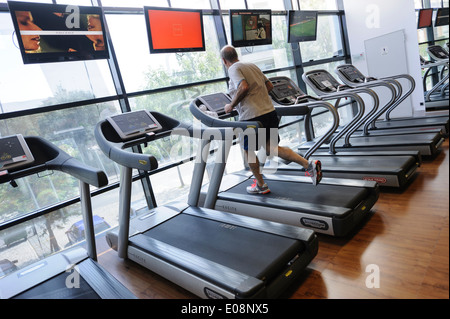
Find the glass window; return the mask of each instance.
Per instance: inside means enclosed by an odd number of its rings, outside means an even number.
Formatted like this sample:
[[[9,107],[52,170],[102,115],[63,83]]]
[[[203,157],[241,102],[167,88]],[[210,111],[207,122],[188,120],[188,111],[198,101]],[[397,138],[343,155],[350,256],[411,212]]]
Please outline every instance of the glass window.
[[[440,0],[430,0],[430,7],[432,8],[436,8],[441,7],[442,1]]]
[[[13,28],[12,22],[9,13],[0,13],[0,70],[0,103],[2,107],[0,111],[4,113],[41,107],[67,102],[71,102],[114,95],[115,91],[108,65],[106,60],[68,62],[55,63],[31,64],[24,65],[22,59]]]
[[[204,16],[204,25],[206,48],[205,52],[150,54],[144,15],[121,15],[107,15],[107,19],[123,79],[128,92],[132,92],[184,84],[224,77],[224,69],[221,62],[217,36],[212,16]],[[129,30],[133,30],[133,37],[129,37]]]
[[[103,6],[116,7],[136,7],[151,6],[155,6],[168,7],[168,3],[167,0],[129,0],[125,1],[109,0],[103,0],[101,1]]]
[[[448,43],[449,33],[449,25],[445,25],[443,26],[435,27],[433,28],[435,40],[441,40],[445,41],[445,39]]]
[[[220,0],[220,5],[221,9],[225,10],[232,9],[246,9],[244,0]]]
[[[300,9],[303,10],[337,10],[337,1],[335,0],[299,0],[300,2]]]
[[[187,0],[171,0],[171,7],[176,8],[182,8],[201,9],[211,9],[211,5],[209,0],[190,0],[187,4]]]
[[[189,110],[189,103],[195,98],[202,95],[219,92],[227,92],[227,86],[225,82],[217,82],[219,83],[191,87],[182,89],[165,92],[146,95],[130,99],[131,110],[135,110],[146,109],[150,111],[154,111],[166,114],[180,121],[188,123],[192,123],[193,119],[191,112]]]
[[[421,9],[422,7],[422,0],[414,0],[414,4],[416,9]]]
[[[157,205],[160,206],[170,202],[179,200],[180,201],[187,202],[187,197],[191,183],[194,166],[194,162],[191,161],[178,166],[150,176],[150,178]]]
[[[7,229],[0,231],[0,278],[7,275],[12,272],[25,267],[30,264],[53,254],[80,244],[84,245],[85,235],[83,230],[79,226],[83,219],[81,211],[80,203],[77,203]],[[94,219],[94,226],[95,234],[99,235],[118,225],[118,207],[119,189],[117,188],[111,191],[103,193],[92,198],[92,203]],[[132,218],[138,214],[138,210],[142,205],[143,193],[141,182],[137,181],[132,184],[131,215]]]
[[[248,8],[251,9],[264,9],[281,10],[285,10],[285,8],[283,0],[247,0]]]
[[[118,180],[119,168],[107,158],[98,147],[94,135],[94,128],[97,122],[112,114],[119,113],[118,103],[112,102],[85,106],[25,116],[0,121],[0,135],[5,136],[16,134],[39,136],[53,143],[75,158],[93,167],[101,169],[107,174],[110,183]],[[52,174],[44,173],[37,175],[33,175],[17,180],[19,188],[11,188],[9,184],[0,184],[0,193],[2,200],[2,207],[0,219],[4,218],[8,219],[78,196],[78,182],[68,175],[56,171]]]
[[[235,48],[238,52],[241,61],[251,62],[256,64],[260,69],[264,71],[272,69],[285,67],[293,65],[293,59],[291,47],[286,38],[287,32],[286,15],[272,15],[272,26],[273,36],[272,45],[265,45],[250,47]],[[231,43],[230,26],[229,15],[224,15],[223,18],[229,45]]]
[[[303,62],[307,62],[311,60],[318,60],[326,58],[330,58],[336,56],[343,56],[343,51],[338,17],[334,15],[327,16],[319,15],[318,20],[317,33],[317,37],[316,41],[304,42],[300,43],[300,48]]]
[[[92,1],[90,0],[71,0],[70,3],[70,5],[77,5],[88,6],[92,6]],[[58,4],[68,4],[68,1],[66,0],[58,0],[57,3]]]
[[[31,2],[46,3],[52,3],[52,0],[16,0],[18,1],[27,2]],[[1,1],[4,2],[8,2],[6,1]]]

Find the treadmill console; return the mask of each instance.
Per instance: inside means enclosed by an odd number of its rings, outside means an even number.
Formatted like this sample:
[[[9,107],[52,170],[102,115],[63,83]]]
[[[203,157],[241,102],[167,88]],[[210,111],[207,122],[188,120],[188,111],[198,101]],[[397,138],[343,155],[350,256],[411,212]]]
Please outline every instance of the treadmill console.
[[[25,166],[34,162],[34,158],[25,140],[22,135],[19,134],[0,138],[0,170],[4,170],[9,169]]]
[[[339,71],[344,75],[347,80],[355,84],[364,83],[366,78],[365,77],[362,73],[360,73],[358,69],[351,65],[345,65],[347,66],[339,67]]]
[[[446,52],[444,48],[443,48],[439,45],[432,45],[427,48],[427,50],[430,55],[434,60],[439,61],[447,60],[449,59],[449,55],[448,52]]]
[[[308,77],[309,79],[316,88],[320,91],[324,93],[333,93],[339,91],[340,89],[344,87],[331,76],[328,72],[323,71],[319,71],[309,74]]]
[[[231,101],[231,99],[227,94],[219,92],[221,93],[215,93],[198,97],[198,99],[209,111],[217,113],[219,117],[220,117],[226,114],[224,109],[226,104],[229,104]]]
[[[304,92],[294,83],[293,83],[291,79],[283,77],[277,77],[275,78],[271,78],[270,80],[274,86],[272,92],[271,90],[270,95],[275,102],[282,105],[293,105],[291,104],[306,102],[302,99],[297,101],[298,97],[305,96]]]
[[[140,111],[130,112],[124,113],[108,117],[107,120],[123,140],[139,137],[162,129],[161,124],[148,111],[144,110],[138,110]]]

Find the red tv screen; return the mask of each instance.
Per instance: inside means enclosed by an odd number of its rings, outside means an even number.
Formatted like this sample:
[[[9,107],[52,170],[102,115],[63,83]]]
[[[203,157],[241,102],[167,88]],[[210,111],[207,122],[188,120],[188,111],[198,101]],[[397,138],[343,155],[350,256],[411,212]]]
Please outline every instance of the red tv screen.
[[[186,52],[193,51],[204,51],[205,49],[203,30],[202,10],[192,10],[165,8],[145,7],[145,13],[151,54],[152,53]]]
[[[420,11],[419,9],[418,24],[418,28],[422,28],[431,27],[432,25],[433,9],[421,9]]]

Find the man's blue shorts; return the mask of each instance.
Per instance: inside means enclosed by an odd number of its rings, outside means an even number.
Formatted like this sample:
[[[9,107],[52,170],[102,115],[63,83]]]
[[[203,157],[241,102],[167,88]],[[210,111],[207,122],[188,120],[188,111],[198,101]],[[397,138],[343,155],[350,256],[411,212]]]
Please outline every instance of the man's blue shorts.
[[[276,129],[278,143],[280,142],[280,138],[278,134],[279,119],[277,115],[276,110],[273,111],[246,121],[257,121],[262,124],[262,128],[259,128],[256,137],[256,142],[260,141],[258,137],[260,134],[265,134],[265,141],[264,145],[260,145],[254,150],[258,150],[261,147],[266,147],[267,142],[269,141],[271,136],[270,133],[271,129]],[[248,136],[244,134],[244,147],[243,145],[244,150],[248,151]]]

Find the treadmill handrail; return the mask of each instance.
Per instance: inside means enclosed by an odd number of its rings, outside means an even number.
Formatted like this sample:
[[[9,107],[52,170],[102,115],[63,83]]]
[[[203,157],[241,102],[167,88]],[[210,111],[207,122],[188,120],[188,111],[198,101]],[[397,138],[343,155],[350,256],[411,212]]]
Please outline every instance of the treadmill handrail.
[[[294,110],[299,107],[307,107],[311,110],[305,115],[310,118],[312,109],[318,107],[323,107],[327,109],[331,114],[333,118],[332,124],[328,131],[319,138],[308,150],[303,156],[306,160],[316,151],[321,147],[323,143],[331,137],[337,129],[339,125],[339,115],[335,107],[330,103],[320,99],[320,100],[304,103],[296,104],[288,106],[275,106],[278,115],[284,116],[288,116],[297,115]],[[305,118],[304,122],[306,127],[307,120],[309,119]]]
[[[85,183],[98,187],[102,187],[108,185],[108,179],[105,172],[85,164],[74,158],[53,144],[42,138],[37,136],[26,136],[24,138],[32,153],[35,161],[25,167],[8,170],[8,173],[0,176],[0,183],[8,182],[18,178],[21,178],[47,170],[57,170],[68,174]]]
[[[345,145],[350,146],[351,146],[350,139],[351,135],[363,124],[378,110],[379,104],[379,100],[378,96],[373,90],[368,88],[369,87],[356,87],[350,90],[354,92],[355,93],[365,93],[369,95],[373,98],[374,104],[372,108],[367,114],[366,116],[363,115],[360,120],[355,123],[347,132],[344,137],[345,141]]]
[[[362,117],[364,113],[365,108],[365,104],[363,99],[357,94],[351,90],[346,90],[337,92],[324,95],[323,91],[320,97],[325,100],[330,100],[339,99],[343,97],[349,97],[354,99],[357,103],[359,107],[359,110],[356,116],[341,130],[340,130],[330,142],[329,147],[329,153],[336,154],[336,150],[335,145],[339,139],[351,129]],[[303,74],[302,77],[305,83],[314,89],[315,87],[311,80],[307,77],[312,73],[321,72],[329,72],[325,70],[313,70]]]
[[[394,86],[390,83],[386,81],[375,79],[371,81],[367,81],[359,83],[354,83],[348,80],[344,75],[341,70],[344,67],[352,67],[356,69],[353,65],[349,64],[345,64],[339,66],[335,68],[335,72],[344,83],[355,88],[358,87],[372,88],[379,87],[383,86],[389,89],[391,93],[391,99],[380,109],[385,109],[392,105],[396,101],[397,93]],[[376,115],[377,109],[373,108],[360,122],[355,125],[357,130],[362,124],[364,124],[372,122],[372,117]],[[363,135],[367,136],[369,133],[368,125],[364,125],[363,130]],[[366,81],[369,78],[365,78]],[[346,144],[347,142],[347,136],[346,138]]]
[[[246,129],[253,128],[258,128],[262,127],[261,123],[257,121],[228,121],[216,118],[209,115],[199,109],[199,105],[196,103],[201,103],[197,98],[192,100],[189,106],[190,110],[194,117],[201,121],[200,122],[209,127],[222,128],[228,127],[239,128],[245,131]]]
[[[317,107],[324,107],[332,113],[333,119],[333,124],[329,130],[317,141],[314,144],[308,151],[305,156],[306,159],[322,145],[336,130],[339,124],[339,116],[334,106],[327,102],[320,99],[319,100],[310,102],[286,106],[274,106],[278,116],[293,116],[304,115],[309,116],[311,113],[311,109]],[[215,118],[200,110],[198,103],[202,103],[195,98],[190,105],[190,109],[193,115],[197,118],[204,124],[213,127],[235,127],[244,129],[255,125],[250,123],[258,123],[257,129],[262,126],[259,122],[237,121],[227,121]]]
[[[387,121],[391,120],[390,115],[390,113],[408,97],[410,96],[415,89],[416,84],[414,78],[411,76],[407,74],[401,74],[399,75],[391,76],[387,77],[379,78],[379,80],[390,80],[403,79],[401,78],[408,80],[411,84],[410,88],[404,95],[400,97],[388,108],[382,112],[381,111],[374,115],[370,120],[371,122],[375,123],[376,120],[384,113],[385,113],[385,121]],[[368,125],[371,123],[367,124]]]

